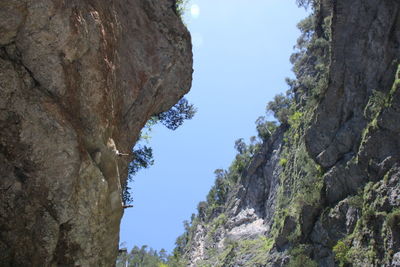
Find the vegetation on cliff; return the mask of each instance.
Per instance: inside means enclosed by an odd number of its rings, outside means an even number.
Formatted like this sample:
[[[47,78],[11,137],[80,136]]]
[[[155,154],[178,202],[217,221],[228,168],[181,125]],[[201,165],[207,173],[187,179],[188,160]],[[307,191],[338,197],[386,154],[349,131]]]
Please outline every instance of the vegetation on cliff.
[[[130,252],[123,252],[119,255],[116,263],[116,267],[124,267],[128,266],[133,267],[180,267],[181,265],[175,261],[175,259],[170,256],[163,248],[159,252],[145,246],[140,247],[134,246]]]
[[[196,109],[193,104],[189,103],[186,98],[181,98],[178,102],[167,111],[155,115],[150,118],[146,124],[145,128],[141,132],[139,139],[136,143],[135,147],[132,149],[133,159],[129,165],[128,173],[128,177],[125,182],[122,189],[122,199],[125,205],[133,202],[133,197],[131,193],[131,189],[128,184],[128,183],[133,181],[134,177],[139,170],[147,168],[154,164],[153,152],[151,147],[142,144],[142,141],[148,142],[150,138],[150,133],[153,126],[159,123],[163,125],[167,128],[174,131],[183,124],[185,120],[189,120],[193,118],[196,112]]]
[[[228,170],[215,170],[215,182],[204,201],[198,204],[197,213],[184,223],[185,231],[176,241],[176,247],[170,260],[174,260],[174,266],[393,266],[400,265],[400,219],[399,184],[400,174],[398,147],[400,94],[399,89],[399,69],[393,80],[394,69],[399,68],[398,50],[390,48],[386,43],[398,44],[393,34],[389,32],[385,38],[366,34],[355,37],[366,48],[363,53],[377,55],[384,49],[371,49],[372,44],[384,43],[388,51],[382,53],[390,59],[377,84],[382,86],[371,87],[373,80],[366,84],[362,84],[379,66],[375,65],[373,70],[349,66],[355,62],[364,62],[365,55],[356,50],[363,46],[346,43],[349,54],[340,55],[345,50],[340,44],[346,36],[350,38],[349,32],[337,25],[347,28],[344,12],[332,1],[298,1],[299,6],[312,7],[312,14],[297,24],[301,32],[291,59],[296,79],[286,79],[289,88],[285,94],[277,95],[267,106],[267,112],[276,118],[271,122],[264,116],[256,120],[258,136],[251,139],[247,145],[242,138],[235,142],[237,154]],[[363,13],[366,2],[357,1],[358,8],[365,17],[350,17],[358,21],[376,20]],[[395,30],[399,17],[394,14],[391,22]],[[341,68],[346,68],[346,75],[340,76]],[[328,123],[318,121],[322,117],[326,120],[334,119]],[[383,12],[380,16],[383,21],[387,14]],[[378,27],[375,32],[384,31]],[[337,102],[332,107],[329,102]],[[261,191],[263,197],[256,196]],[[260,187],[259,192],[253,187]]]
[[[393,164],[396,153],[386,148],[377,156],[378,147],[374,143],[374,136],[385,136],[387,142],[395,144],[393,139],[398,128],[387,125],[386,120],[392,121],[398,118],[394,110],[398,110],[398,80],[391,88],[372,89],[366,94],[360,86],[358,94],[367,96],[362,115],[355,124],[363,125],[363,120],[368,121],[356,150],[349,152],[337,160],[334,167],[310,152],[314,135],[308,130],[315,125],[316,116],[326,107],[320,105],[326,98],[326,92],[334,81],[330,80],[332,61],[332,22],[333,7],[319,1],[298,1],[299,5],[312,8],[312,14],[297,25],[301,32],[291,59],[296,79],[287,79],[289,90],[284,94],[277,95],[267,106],[267,114],[272,113],[277,121],[267,121],[265,117],[260,117],[256,122],[259,138],[253,138],[248,146],[240,139],[235,144],[238,154],[228,170],[217,170],[215,182],[205,200],[198,205],[198,214],[192,216],[191,221],[185,223],[186,232],[178,238],[174,256],[191,266],[267,266],[269,261],[285,266],[323,266],[331,264],[342,266],[368,266],[387,265],[397,257],[395,249],[398,245],[399,217],[398,200],[393,200],[397,180],[397,170]],[[232,229],[233,219],[244,207],[236,205],[241,190],[245,190],[249,179],[264,179],[252,175],[252,165],[257,164],[260,148],[272,146],[271,139],[279,130],[284,132],[278,164],[273,175],[279,176],[279,184],[272,209],[273,213],[271,227],[263,234],[245,239],[231,239],[226,229]],[[337,132],[337,136],[350,144],[353,133],[345,133]],[[330,180],[333,175],[345,178],[345,182],[336,181],[332,184]],[[391,73],[398,63],[395,59],[390,65]],[[381,158],[381,164],[374,163],[372,157]],[[330,110],[330,116],[342,117]],[[346,119],[350,120],[354,114],[350,113]],[[249,216],[243,224],[250,224]],[[326,149],[325,156],[333,153]],[[369,177],[361,182],[359,177]]]
[[[198,214],[192,216],[191,221],[185,223],[186,232],[177,239],[177,245],[173,255],[177,258],[184,260],[193,243],[193,238],[199,226],[206,227],[208,232],[207,236],[212,239],[218,228],[226,222],[226,213],[230,207],[229,194],[233,194],[241,180],[246,173],[250,163],[261,148],[267,143],[278,127],[286,129],[284,143],[283,154],[279,162],[283,170],[281,176],[281,186],[277,199],[277,208],[272,231],[265,239],[265,245],[259,245],[257,241],[226,241],[224,252],[220,253],[210,248],[206,253],[209,259],[197,264],[206,265],[217,262],[221,264],[216,266],[229,266],[230,258],[239,258],[245,255],[252,255],[253,258],[246,261],[249,266],[266,262],[266,255],[272,248],[277,236],[281,234],[286,217],[290,216],[298,220],[305,205],[312,206],[318,206],[320,192],[322,184],[321,178],[322,170],[307,154],[302,137],[309,121],[315,104],[318,99],[319,93],[327,83],[327,71],[329,63],[329,18],[325,19],[322,32],[317,33],[315,28],[319,25],[316,20],[317,11],[299,23],[298,27],[302,33],[297,43],[295,52],[291,57],[294,72],[296,76],[296,80],[286,79],[290,89],[284,94],[277,95],[272,101],[267,104],[267,114],[272,114],[277,121],[268,121],[264,116],[259,118],[256,122],[258,137],[251,138],[250,144],[246,145],[242,139],[236,140],[235,147],[238,153],[228,170],[215,170],[216,180],[205,201],[198,204]],[[302,236],[300,227],[289,237],[293,240]],[[308,2],[301,2],[300,5],[308,5]]]

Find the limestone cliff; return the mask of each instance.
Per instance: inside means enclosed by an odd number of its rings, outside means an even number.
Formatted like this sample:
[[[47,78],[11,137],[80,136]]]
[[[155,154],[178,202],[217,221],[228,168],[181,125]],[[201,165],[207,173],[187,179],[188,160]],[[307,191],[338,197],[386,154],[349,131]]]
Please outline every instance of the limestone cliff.
[[[121,184],[126,178],[128,158],[117,158],[115,150],[129,153],[143,126],[150,116],[170,109],[191,87],[192,59],[190,36],[176,13],[174,0],[118,0],[114,1],[96,0],[1,0],[0,5],[0,128],[0,266],[113,266],[118,252],[119,234],[119,225],[123,210],[121,203]]]
[[[198,213],[187,226],[187,230],[177,241],[176,255],[184,265],[195,266],[400,266],[400,67],[400,2],[396,0],[324,0],[320,1],[298,1],[303,3],[312,2],[313,14],[299,24],[302,34],[297,45],[298,50],[291,58],[297,78],[289,82],[291,105],[275,111],[282,124],[255,149],[251,146],[250,153],[243,149],[227,172],[219,172],[215,184],[205,202],[199,204]]]

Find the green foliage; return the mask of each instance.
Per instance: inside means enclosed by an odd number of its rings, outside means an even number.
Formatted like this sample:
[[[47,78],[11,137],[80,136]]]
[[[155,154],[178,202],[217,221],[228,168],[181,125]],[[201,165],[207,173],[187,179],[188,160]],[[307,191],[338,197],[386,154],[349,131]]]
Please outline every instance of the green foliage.
[[[316,1],[313,0],[296,0],[297,5],[300,7],[308,8],[308,7]]]
[[[235,148],[238,152],[234,160],[231,164],[227,172],[226,173],[225,177],[228,182],[230,187],[237,183],[242,175],[246,169],[252,158],[258,151],[260,147],[260,143],[254,143],[254,142],[249,145],[246,144],[243,139],[238,139],[235,143]]]
[[[363,197],[361,192],[360,194],[350,197],[348,200],[349,205],[356,208],[361,209],[362,209],[363,205]]]
[[[350,247],[344,242],[340,240],[340,241],[336,242],[338,243],[333,247],[332,251],[334,252],[336,261],[340,264],[338,265],[342,267],[349,263],[349,261],[348,254],[350,250]]]
[[[295,112],[290,116],[288,121],[291,127],[297,128],[300,126],[300,122],[301,124],[303,118],[302,118],[304,114],[302,113],[304,112],[295,111],[297,112]]]
[[[194,116],[196,112],[196,108],[191,104],[184,98],[183,98],[169,110],[165,112],[161,113],[157,115],[156,116],[160,123],[161,123],[169,129],[174,130],[175,130],[180,126],[182,125],[185,120],[192,119]]]
[[[259,139],[253,138],[250,144],[246,144],[243,139],[236,140],[235,147],[238,153],[227,171],[221,170],[216,171],[216,181],[207,197],[207,201],[201,202],[198,207],[198,214],[196,218],[201,224],[209,226],[209,235],[213,235],[220,224],[226,219],[225,214],[231,194],[238,190],[237,184],[241,181],[253,157],[259,150],[261,146],[256,140],[268,142],[280,123],[280,130],[286,130],[281,156],[279,163],[282,167],[274,217],[274,222],[272,228],[272,237],[258,240],[244,240],[225,244],[223,252],[210,249],[207,254],[209,258],[197,266],[232,266],[240,259],[246,259],[246,266],[262,266],[267,262],[268,253],[272,246],[275,239],[285,225],[285,220],[289,217],[299,221],[301,214],[305,207],[318,208],[322,201],[321,196],[324,171],[308,154],[303,138],[312,117],[316,104],[321,98],[328,84],[328,72],[330,61],[331,17],[325,18],[322,25],[317,25],[316,14],[314,13],[297,25],[302,33],[297,42],[296,49],[291,58],[296,79],[286,79],[289,89],[286,94],[280,94],[267,104],[266,108],[267,114],[272,114],[278,122],[272,122],[263,117],[257,118],[256,125]],[[311,253],[301,246],[298,250],[292,250],[290,266],[308,266],[313,267],[318,265],[310,257]],[[179,251],[180,255],[184,255],[189,250],[195,228],[192,226],[183,236]],[[293,245],[297,243],[302,235],[302,229],[298,226],[292,237]],[[312,0],[298,0],[298,4],[305,7],[317,4]]]
[[[299,254],[299,255],[293,257],[290,261],[288,265],[288,267],[318,267],[317,263],[309,258],[308,256]]]
[[[262,264],[266,262],[267,260],[268,252],[272,249],[273,245],[273,240],[268,238],[264,236],[262,236],[257,239],[251,240],[245,240],[238,242],[238,250],[237,254],[240,256],[252,255],[252,257],[249,262],[245,263],[248,264],[245,266],[257,266],[258,264]]]
[[[364,207],[362,215],[362,219],[364,222],[365,223],[372,223],[375,218],[376,212],[371,205],[366,205],[368,206]]]
[[[316,25],[315,18],[315,14],[311,14],[310,16],[299,22],[298,27],[302,33],[297,41],[296,52],[292,54],[290,59],[293,65],[293,69],[297,80],[290,80],[288,84],[294,94],[295,101],[302,105],[306,105],[311,109],[313,108],[328,84],[328,75],[330,46],[330,19],[324,19],[323,32],[317,35],[315,29]]]
[[[397,71],[395,75],[395,80],[391,89],[390,94],[392,96],[396,90],[397,91],[400,87],[400,64],[398,64],[397,69]]]
[[[243,260],[244,267],[264,266],[264,265],[268,259],[268,253],[272,248],[274,243],[273,240],[263,236],[258,237],[260,238],[254,239],[242,240],[238,241],[226,240],[223,251],[216,253],[210,258],[198,266],[208,266],[219,267],[232,266],[236,263],[238,263],[234,261],[238,259]]]
[[[277,94],[272,101],[268,102],[267,107],[266,106],[267,113],[271,113],[281,124],[287,124],[289,116],[290,116],[290,108],[292,103],[291,98],[282,94]]]
[[[123,204],[126,205],[127,205],[133,202],[133,197],[131,193],[131,187],[129,187],[128,182],[128,178],[122,186],[122,196],[121,196]]]
[[[275,131],[277,128],[277,123],[274,121],[267,121],[265,117],[264,116],[260,116],[256,121],[256,128],[258,135],[259,138],[263,141],[265,141],[269,139]]]
[[[133,181],[133,177],[137,174],[139,170],[147,168],[154,164],[152,148],[145,145],[140,144],[141,141],[149,142],[152,129],[157,123],[161,123],[169,129],[175,130],[182,125],[185,120],[192,119],[196,112],[196,108],[184,98],[183,98],[169,110],[152,117],[148,120],[143,130],[142,131],[136,146],[132,149],[133,159],[128,168],[128,178],[122,186],[122,200],[125,205],[133,202],[133,198],[131,194],[131,189],[128,185],[129,181]]]
[[[143,168],[147,168],[152,165],[154,164],[152,149],[152,148],[145,146],[139,146],[139,147],[132,150],[134,157],[133,161],[130,163],[129,168],[129,175],[135,175],[139,170]]]
[[[214,235],[214,234],[219,227],[224,226],[227,220],[225,213],[222,213],[216,218],[212,221],[209,227],[209,231],[208,236],[210,236]]]
[[[174,0],[175,2],[174,6],[176,14],[181,18],[184,13],[186,9],[186,6],[188,2],[188,0]]]
[[[227,216],[223,213],[221,214],[213,221],[213,225],[216,227],[222,226],[226,223],[227,219]]]
[[[310,253],[308,247],[305,245],[299,245],[299,246],[295,248],[290,250],[289,253],[291,256],[290,263],[286,266],[291,267],[316,267],[318,266],[316,262],[312,260],[309,256]]]
[[[303,140],[300,143],[286,146],[279,163],[283,168],[281,175],[282,190],[278,194],[278,207],[284,209],[288,206],[290,215],[297,217],[304,205],[314,206],[319,205],[321,191],[323,186],[322,171],[320,167],[311,159],[307,152]],[[288,138],[289,143],[294,140],[295,134],[292,133]],[[289,129],[289,135],[293,129]],[[293,145],[297,149],[292,149]]]
[[[149,142],[151,138],[151,133],[153,128],[159,121],[157,117],[156,116],[152,116],[146,123],[144,127],[141,131],[140,136],[138,141],[143,141],[147,143],[149,143]]]
[[[254,136],[248,146],[243,139],[240,139],[235,142],[235,147],[238,153],[228,170],[219,169],[215,170],[215,182],[207,195],[206,200],[199,203],[197,208],[198,214],[192,217],[192,222],[185,227],[185,232],[177,239],[174,254],[177,259],[183,259],[187,251],[190,247],[193,241],[193,237],[198,223],[202,223],[204,225],[208,225],[208,238],[214,238],[212,236],[219,226],[223,225],[227,219],[224,212],[227,204],[230,191],[235,187],[243,173],[246,169],[255,153],[259,150],[260,145],[256,141]],[[206,254],[211,255],[213,252],[210,248]],[[203,266],[200,263],[199,266]]]
[[[359,208],[362,214],[357,222],[353,232],[338,242],[333,249],[337,261],[340,266],[381,266],[386,265],[392,261],[393,252],[390,238],[393,234],[393,230],[392,226],[399,227],[400,217],[400,211],[394,208],[391,212],[387,213],[387,203],[385,200],[385,194],[381,190],[387,181],[382,180],[378,182],[370,182],[355,196],[348,199],[349,205]]]
[[[229,183],[226,179],[225,177],[219,177],[215,179],[216,197],[215,199],[218,204],[222,205],[226,202],[228,193],[230,188],[230,184]]]
[[[245,154],[247,151],[247,147],[246,143],[245,143],[243,138],[242,138],[235,140],[235,146],[234,146],[238,153],[241,154]]]
[[[364,129],[362,133],[361,146],[364,145],[370,133],[378,128],[378,117],[381,112],[383,108],[392,106],[392,101],[393,95],[400,87],[400,63],[398,66],[393,85],[388,95],[381,91],[373,90],[368,102],[364,110],[364,116],[371,121],[368,124]]]
[[[365,128],[363,131],[361,145],[363,145],[369,135],[369,133],[378,127],[378,115],[382,112],[383,108],[391,106],[393,94],[400,86],[400,65],[399,63],[395,78],[394,83],[388,95],[383,92],[377,90],[373,90],[372,93],[364,110],[364,116],[370,120],[369,124]]]
[[[214,172],[216,176],[215,183],[210,190],[206,197],[207,201],[203,202],[204,210],[202,211],[206,220],[213,217],[217,215],[217,209],[221,210],[224,206],[231,186],[231,184],[227,177],[228,177],[228,173],[224,170],[219,169]],[[201,212],[199,209],[199,214]]]
[[[279,163],[280,166],[285,166],[287,164],[288,160],[285,158],[280,158]]]
[[[328,76],[330,45],[330,30],[331,18],[326,18],[322,26],[323,30],[316,33],[315,13],[298,23],[298,27],[302,33],[297,41],[296,50],[291,57],[294,72],[296,76],[295,80],[290,79],[286,80],[290,88],[286,95],[280,94],[267,104],[267,112],[272,113],[279,122],[290,126],[285,134],[283,151],[279,164],[283,169],[281,176],[281,186],[278,192],[277,207],[274,217],[273,231],[275,235],[281,233],[279,229],[283,227],[286,216],[290,216],[299,219],[302,208],[306,205],[314,207],[320,205],[321,193],[323,185],[323,178],[324,171],[308,154],[302,137],[310,123],[315,105],[328,84]],[[296,228],[292,241],[296,241],[297,237],[301,235],[301,230]],[[307,6],[314,1],[298,1],[300,5]],[[270,137],[265,132],[259,130],[261,136]],[[308,261],[300,255],[296,258],[300,261]],[[260,119],[258,125],[263,125],[265,119]]]
[[[375,118],[379,113],[385,105],[386,101],[386,94],[381,91],[373,90],[372,95],[371,95],[367,104],[364,111],[364,116],[371,119],[371,120]]]
[[[387,225],[392,229],[396,229],[400,230],[400,208],[396,208],[398,209],[395,209],[387,215]]]
[[[136,246],[128,253],[122,253],[117,257],[116,267],[126,267],[124,266],[141,267],[183,267],[183,265],[176,265],[171,261],[169,260],[169,256],[163,248],[158,252],[147,246],[143,246],[140,248]]]
[[[286,123],[290,126],[285,134],[283,150],[279,164],[283,167],[280,175],[281,185],[278,191],[276,207],[272,229],[272,234],[275,238],[282,233],[286,216],[292,217],[299,225],[304,207],[318,208],[321,204],[321,194],[323,187],[323,177],[324,171],[322,167],[315,163],[308,153],[305,144],[304,135],[311,122],[316,105],[328,84],[328,77],[330,46],[330,19],[325,19],[322,26],[323,30],[316,31],[316,27],[322,25],[316,25],[315,12],[298,24],[301,34],[297,41],[296,49],[291,58],[296,79],[285,79],[290,88],[288,95],[291,104],[285,108]],[[304,265],[308,262],[312,267],[314,263],[301,253],[292,258],[292,263]],[[288,237],[292,244],[296,244],[303,234],[300,226]],[[302,5],[307,5],[312,1],[300,1]]]
[[[133,198],[130,192],[130,188],[131,189],[128,185],[128,181],[132,181],[137,172],[141,169],[146,168],[154,164],[153,154],[152,152],[152,148],[145,146],[141,146],[139,145],[138,147],[134,148],[132,152],[133,154],[133,159],[128,168],[128,178],[123,187],[122,192],[122,198],[123,202],[125,205],[130,203],[133,202]]]
[[[154,126],[160,123],[167,127],[167,128],[171,130],[175,130],[184,123],[185,119],[186,120],[192,119],[197,111],[193,104],[190,104],[186,98],[182,98],[172,107],[168,111],[160,113],[151,117],[146,123],[145,127],[142,129],[141,134],[138,141],[144,141],[148,142],[151,138],[151,133]]]
[[[237,155],[236,155],[235,159],[232,163],[229,169],[231,178],[232,177],[235,176],[235,181],[239,180],[238,179],[245,170],[250,160],[250,156],[247,154],[239,154]]]

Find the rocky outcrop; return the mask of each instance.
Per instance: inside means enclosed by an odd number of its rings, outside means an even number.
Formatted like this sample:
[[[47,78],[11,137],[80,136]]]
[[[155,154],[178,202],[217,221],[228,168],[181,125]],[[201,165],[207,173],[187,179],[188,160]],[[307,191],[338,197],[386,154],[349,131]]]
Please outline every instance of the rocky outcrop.
[[[400,199],[399,191],[398,166],[400,160],[398,136],[400,132],[397,126],[400,122],[399,99],[398,69],[400,57],[400,3],[396,1],[352,1],[352,3],[337,1],[333,6],[332,42],[329,84],[314,115],[314,119],[305,137],[309,153],[326,171],[324,178],[324,190],[322,194],[324,205],[332,208],[319,216],[310,238],[314,246],[314,257],[321,266],[334,266],[333,254],[329,251],[336,248],[336,263],[351,264],[355,266],[392,266],[392,255],[400,250],[399,245],[395,241],[399,225],[390,229],[388,219],[399,207],[399,202],[393,199]],[[338,260],[338,244],[347,249],[344,259]],[[366,259],[362,254],[369,255]]]
[[[88,0],[73,1],[45,0],[3,0],[0,4],[0,126],[0,266],[113,266],[118,252],[119,225],[123,210],[121,202],[121,184],[126,178],[128,158],[117,157],[115,151],[129,152],[138,136],[141,129],[150,116],[168,109],[187,93],[191,85],[192,63],[190,35],[173,9],[174,1]]]
[[[360,149],[361,136],[373,114],[365,109],[374,92],[388,95],[391,90],[397,68],[399,57],[400,31],[399,33],[400,21],[399,14],[400,4],[396,1],[357,1],[350,3],[338,1],[333,6],[331,53],[331,63],[329,73],[329,84],[314,115],[314,120],[306,135],[307,147],[310,153],[323,168],[330,169],[336,169],[354,157]],[[354,193],[361,184],[367,180],[361,178],[357,180],[352,178],[348,185],[344,180],[341,191],[345,194]],[[390,155],[397,154],[395,147],[391,145],[392,141],[388,140],[382,143],[393,149],[380,153]],[[377,165],[386,159],[384,155],[374,156],[369,153],[368,157],[374,158],[379,157]],[[340,197],[330,196],[330,201],[338,201]],[[390,124],[398,122],[398,118],[392,117]],[[379,153],[377,148],[373,153]],[[393,136],[397,135],[393,131]],[[342,175],[333,175],[339,177]]]
[[[313,2],[314,15],[300,24],[303,34],[298,44],[299,50],[292,57],[297,80],[289,81],[294,98],[288,114],[285,131],[279,128],[274,137],[263,143],[261,152],[253,155],[240,175],[240,179],[229,187],[229,196],[220,209],[212,209],[216,215],[202,216],[202,208],[184,237],[187,242],[176,249],[191,266],[379,266],[399,266],[400,244],[399,236],[400,230],[400,141],[400,2],[393,0],[324,0],[320,1],[297,1],[302,3]],[[226,180],[233,183],[228,173]],[[215,183],[220,191],[225,188]],[[219,202],[211,201],[212,206]]]
[[[215,252],[224,250],[229,243],[245,240],[253,240],[265,235],[269,232],[273,222],[272,217],[274,210],[276,195],[279,183],[279,175],[281,168],[279,165],[279,160],[282,149],[283,134],[286,128],[282,126],[269,141],[264,144],[245,170],[243,177],[229,194],[226,203],[218,210],[214,211],[210,218],[203,218],[201,223],[195,225],[194,233],[188,250],[185,256],[189,259],[188,266],[197,266],[203,261],[209,262],[215,260]],[[239,260],[246,263],[246,256]]]

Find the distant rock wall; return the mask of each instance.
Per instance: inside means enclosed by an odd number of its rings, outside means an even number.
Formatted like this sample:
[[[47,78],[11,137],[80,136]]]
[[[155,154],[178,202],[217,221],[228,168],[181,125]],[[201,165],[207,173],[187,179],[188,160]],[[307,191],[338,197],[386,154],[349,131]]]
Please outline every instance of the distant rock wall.
[[[227,247],[227,242],[234,242],[243,240],[256,239],[267,234],[270,230],[272,223],[272,217],[274,213],[276,194],[279,184],[279,174],[282,168],[279,165],[279,160],[282,149],[283,134],[286,128],[282,127],[264,144],[261,149],[254,157],[243,175],[243,178],[229,194],[226,205],[221,211],[217,211],[210,221],[206,221],[197,225],[193,237],[186,255],[189,260],[187,265],[195,267],[202,261],[211,258],[209,251],[213,249],[222,251]],[[240,266],[246,262],[246,258],[238,258],[234,261]]]
[[[259,153],[253,156],[238,182],[231,187],[227,201],[204,220],[200,207],[198,217],[192,220],[192,227],[183,237],[185,242],[178,248],[189,266],[225,267],[250,266],[400,266],[400,53],[400,2],[396,0],[323,0],[314,2],[315,43],[329,42],[329,46],[326,55],[330,63],[327,67],[327,78],[322,87],[316,84],[297,84],[293,114],[286,128],[282,126],[263,144]],[[308,49],[309,61],[302,64],[319,64],[315,46]],[[318,95],[307,92],[318,86]],[[317,39],[323,30],[326,39]]]
[[[0,5],[0,257],[0,266],[113,266],[118,252],[120,218],[124,212],[121,203],[121,183],[126,179],[128,159],[117,158],[110,144],[114,143],[118,151],[129,152],[137,138],[142,127],[151,115],[167,110],[181,98],[191,88],[192,58],[190,35],[173,9],[174,1],[138,0],[118,0],[114,1],[94,0],[1,0]]]

